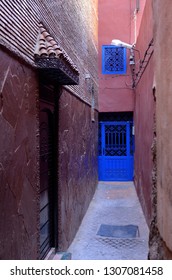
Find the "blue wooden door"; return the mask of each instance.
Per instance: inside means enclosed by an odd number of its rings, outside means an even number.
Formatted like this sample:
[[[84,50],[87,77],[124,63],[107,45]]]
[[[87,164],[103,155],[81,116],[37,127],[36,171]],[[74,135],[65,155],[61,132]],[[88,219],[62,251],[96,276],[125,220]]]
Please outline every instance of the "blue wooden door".
[[[132,128],[132,123],[128,121],[129,122],[125,122],[119,121],[121,122],[100,122],[99,125],[99,180],[106,181],[128,181],[133,180],[133,153]]]

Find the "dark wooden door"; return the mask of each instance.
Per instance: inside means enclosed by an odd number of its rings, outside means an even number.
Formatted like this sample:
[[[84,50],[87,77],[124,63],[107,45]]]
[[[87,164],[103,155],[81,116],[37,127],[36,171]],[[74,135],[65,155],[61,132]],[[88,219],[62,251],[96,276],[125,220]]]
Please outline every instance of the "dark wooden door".
[[[53,114],[51,110],[42,105],[43,109],[40,112],[40,258],[43,259],[49,251],[54,245],[54,203],[53,199],[54,189],[54,180],[53,176],[54,160],[54,149],[53,118]]]

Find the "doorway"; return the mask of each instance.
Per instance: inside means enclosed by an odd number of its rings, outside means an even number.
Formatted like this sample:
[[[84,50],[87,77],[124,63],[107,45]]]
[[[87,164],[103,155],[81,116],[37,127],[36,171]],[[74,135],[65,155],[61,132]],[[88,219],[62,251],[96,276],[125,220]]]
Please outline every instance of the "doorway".
[[[44,259],[48,253],[52,248],[57,248],[56,236],[57,234],[57,227],[55,223],[56,219],[57,211],[56,203],[57,199],[57,192],[56,167],[56,133],[55,116],[55,112],[54,91],[53,87],[41,85],[40,90],[40,116],[39,114],[40,122],[40,259]]]
[[[133,179],[134,162],[133,155],[134,147],[133,124],[133,120],[121,120],[121,118],[116,119],[116,121],[113,121],[113,117],[109,120],[103,121],[99,121],[99,154],[98,158],[99,168],[99,181],[132,181]]]

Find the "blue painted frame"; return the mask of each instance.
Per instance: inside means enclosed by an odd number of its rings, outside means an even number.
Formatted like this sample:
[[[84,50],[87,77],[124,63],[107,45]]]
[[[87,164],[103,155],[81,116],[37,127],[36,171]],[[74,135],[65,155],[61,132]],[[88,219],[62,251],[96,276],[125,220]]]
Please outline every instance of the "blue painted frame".
[[[114,45],[103,45],[102,48],[102,74],[109,75],[109,74],[122,75],[126,74],[127,68],[127,57],[126,48],[113,46]],[[122,55],[122,59],[121,66],[118,65],[118,61],[114,58],[115,54],[117,54]],[[113,69],[112,70],[108,70],[106,66],[107,60],[110,58],[112,63],[111,65]],[[109,57],[106,53],[107,50],[112,51],[110,52],[114,53],[114,56],[111,56],[111,59],[110,56],[109,54]],[[112,60],[113,58],[114,60],[114,61]],[[120,69],[117,69],[118,68]]]

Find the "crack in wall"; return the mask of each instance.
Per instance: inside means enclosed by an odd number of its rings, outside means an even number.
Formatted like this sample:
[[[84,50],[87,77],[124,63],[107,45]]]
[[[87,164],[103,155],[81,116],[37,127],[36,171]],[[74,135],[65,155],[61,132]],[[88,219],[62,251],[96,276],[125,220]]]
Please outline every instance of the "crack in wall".
[[[4,76],[0,86],[0,93],[2,93],[5,83],[7,79],[10,68],[10,64],[7,69],[4,73]]]
[[[4,75],[1,81],[0,88],[0,114],[2,114],[3,110],[3,102],[4,104],[3,100],[4,102],[3,97],[3,89],[7,79],[10,69],[10,64],[7,69],[4,73]]]

